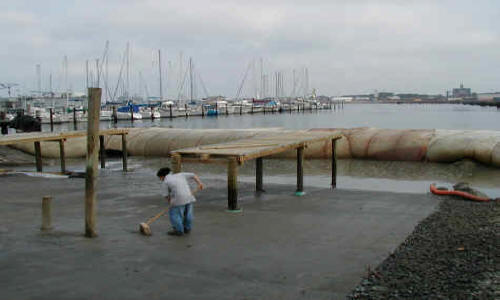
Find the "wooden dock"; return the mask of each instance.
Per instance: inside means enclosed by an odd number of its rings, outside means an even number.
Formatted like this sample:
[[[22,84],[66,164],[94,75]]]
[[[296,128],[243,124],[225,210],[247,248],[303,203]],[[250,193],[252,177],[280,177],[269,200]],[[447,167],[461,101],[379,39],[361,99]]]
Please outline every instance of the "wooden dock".
[[[0,145],[10,145],[20,143],[34,142],[36,170],[39,172],[43,171],[42,163],[41,146],[41,141],[50,142],[58,142],[60,147],[60,158],[61,172],[66,173],[64,144],[67,139],[87,136],[87,131],[68,131],[66,132],[60,132],[56,133],[48,132],[36,132],[5,135],[0,136]],[[129,128],[120,128],[118,129],[108,129],[99,131],[100,148],[101,168],[105,168],[105,155],[104,136],[117,135],[122,135],[122,140],[123,166],[123,170],[127,172],[127,159],[126,140],[126,136],[129,132]]]
[[[331,184],[332,188],[336,188],[336,160],[335,149],[336,141],[342,137],[342,135],[322,132],[291,132],[289,133],[282,133],[271,136],[263,137],[256,137],[224,143],[200,146],[196,147],[176,150],[171,152],[173,172],[177,173],[181,171],[182,162],[219,163],[223,163],[227,164],[228,197],[228,210],[235,211],[239,210],[237,202],[238,192],[237,182],[238,170],[238,166],[252,159],[256,159],[256,191],[263,191],[263,158],[279,153],[295,149],[297,152],[297,184],[296,195],[303,195],[303,167],[304,149],[310,144],[327,140],[331,140],[332,146],[332,155],[331,159],[332,169],[332,180]]]

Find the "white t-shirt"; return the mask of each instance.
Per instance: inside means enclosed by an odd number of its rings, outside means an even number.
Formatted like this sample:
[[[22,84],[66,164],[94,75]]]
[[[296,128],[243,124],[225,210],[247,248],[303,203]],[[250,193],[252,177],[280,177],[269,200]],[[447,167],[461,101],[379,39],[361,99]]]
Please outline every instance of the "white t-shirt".
[[[168,174],[165,178],[161,185],[161,192],[164,197],[170,196],[171,202],[171,206],[178,206],[187,204],[196,201],[196,200],[191,191],[191,189],[188,183],[188,179],[194,178],[195,174],[191,173],[178,173],[174,174]]]

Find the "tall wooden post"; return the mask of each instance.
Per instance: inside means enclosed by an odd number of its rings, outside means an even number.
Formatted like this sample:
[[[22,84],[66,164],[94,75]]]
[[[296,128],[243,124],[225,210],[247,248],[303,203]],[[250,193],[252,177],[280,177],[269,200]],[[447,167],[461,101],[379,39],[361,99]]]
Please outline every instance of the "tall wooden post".
[[[226,102],[225,107],[225,111],[226,115],[230,114],[228,112],[228,107]]]
[[[215,107],[215,115],[218,116],[218,103],[216,100]]]
[[[76,107],[73,107],[73,120],[74,130],[77,130],[77,122],[76,111]]]
[[[44,196],[42,199],[42,222],[41,229],[42,231],[46,231],[52,229],[51,220],[51,203],[52,197],[50,196]]]
[[[331,173],[332,171],[331,177],[332,175],[331,181],[331,185],[332,189],[335,189],[336,187],[337,166],[336,163],[336,139],[332,139],[331,141],[332,145],[331,168],[332,168]]]
[[[64,173],[66,172],[65,165],[65,147],[64,143],[65,141],[66,140],[62,139],[60,141],[59,139],[59,144],[60,158],[60,162],[61,172]]]
[[[169,104],[169,117],[171,120],[173,116],[172,109],[172,104]]]
[[[101,168],[105,169],[105,150],[104,137],[103,135],[99,135],[99,143],[100,147],[99,150],[99,154],[101,166]]]
[[[180,173],[182,169],[182,159],[181,155],[177,154],[173,154],[171,158],[171,162],[172,172],[175,173]]]
[[[35,152],[35,156],[36,168],[37,172],[41,172],[43,171],[41,149],[40,141],[35,141],[34,144]]]
[[[134,111],[133,106],[129,106],[131,119],[131,122],[134,122]]]
[[[201,104],[201,109],[202,119],[205,115],[204,106],[205,105]]]
[[[50,129],[52,133],[53,131],[53,108],[51,108],[49,109],[50,119]]]
[[[126,172],[127,172],[128,168],[127,161],[128,157],[127,144],[127,136],[124,132],[122,135],[121,133],[122,141],[122,163],[123,171]]]
[[[242,115],[242,109],[243,105],[241,104],[239,108],[239,114]]]
[[[256,159],[256,191],[258,192],[262,192],[264,191],[263,186],[263,159],[264,158],[260,157]]]
[[[112,115],[113,121],[116,125],[118,119],[117,118],[117,110],[116,106],[113,106],[113,111]]]
[[[97,184],[98,170],[97,168],[98,164],[98,146],[99,124],[100,112],[101,94],[102,90],[99,88],[88,88],[88,96],[89,94],[88,106],[87,143],[87,161],[86,170],[85,193],[85,237],[97,237],[96,226],[96,214],[95,210],[96,204],[96,193],[95,189]]]
[[[154,120],[155,119],[154,114],[154,110],[152,106],[150,107],[151,115],[151,120]]]
[[[239,210],[237,201],[238,195],[238,184],[237,180],[238,174],[238,164],[236,159],[231,157],[228,161],[227,179],[228,183],[228,210],[232,211],[237,210]]]
[[[185,106],[185,116],[187,119],[188,115],[188,108],[187,104],[183,105]]]
[[[303,189],[303,165],[304,151],[304,147],[301,147],[297,148],[297,184],[296,195],[300,196],[304,194]]]

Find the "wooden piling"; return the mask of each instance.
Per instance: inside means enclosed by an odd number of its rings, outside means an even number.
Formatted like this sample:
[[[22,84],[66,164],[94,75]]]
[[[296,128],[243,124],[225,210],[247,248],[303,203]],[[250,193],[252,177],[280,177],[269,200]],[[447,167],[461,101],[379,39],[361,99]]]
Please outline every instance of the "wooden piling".
[[[113,106],[113,111],[112,115],[113,121],[116,125],[118,119],[117,118],[117,110],[116,106]]]
[[[231,157],[228,161],[227,179],[228,183],[228,210],[239,210],[237,201],[238,195],[238,184],[237,180],[238,172],[238,163],[236,159]]]
[[[177,154],[173,154],[171,158],[171,168],[173,173],[180,173],[182,169],[182,159],[181,155]]]
[[[218,103],[216,100],[215,107],[215,115],[218,116]]]
[[[127,136],[124,132],[124,134],[121,134],[122,142],[122,163],[123,171],[126,172],[128,171],[127,158],[128,160],[127,142]]]
[[[262,192],[264,191],[263,186],[263,159],[264,158],[260,157],[255,160],[256,164],[256,191],[258,192]]]
[[[59,139],[59,144],[60,158],[60,162],[61,172],[64,173],[66,172],[65,163],[65,144],[64,146],[65,139],[61,139],[60,141]]]
[[[85,192],[85,237],[97,237],[96,226],[96,214],[95,210],[96,204],[96,191],[98,172],[97,165],[98,167],[98,144],[99,126],[100,112],[101,96],[102,90],[99,88],[88,88],[88,94],[89,96],[88,105],[87,142],[87,162],[86,169]]]
[[[50,196],[44,196],[42,199],[42,220],[41,231],[47,231],[52,229],[51,220],[51,205],[52,197]]]
[[[187,119],[188,115],[188,109],[187,104],[183,105],[185,106],[185,116]]]
[[[74,130],[77,130],[77,120],[76,113],[76,109],[77,108],[73,107],[73,120]]]
[[[169,104],[169,117],[171,120],[173,116],[172,109],[172,104]]]
[[[131,119],[131,122],[134,122],[134,113],[133,106],[129,106]]]
[[[303,165],[304,151],[304,147],[300,147],[298,148],[297,149],[297,185],[296,194],[302,194],[303,192]]]
[[[51,108],[49,109],[50,119],[50,129],[52,133],[53,131],[53,108]]]
[[[102,169],[106,168],[105,167],[105,150],[104,137],[103,135],[99,135],[99,154],[101,166]]]
[[[152,106],[150,107],[151,117],[152,122],[155,118],[154,115],[154,110]]]
[[[242,109],[243,105],[241,103],[239,109],[239,114],[242,115]]]
[[[225,105],[225,112],[227,116],[229,114],[228,109],[227,102]]]
[[[331,141],[332,145],[331,151],[332,149],[331,162],[331,185],[332,189],[335,189],[336,187],[336,177],[337,173],[336,158],[336,139],[332,139]]]
[[[205,116],[204,106],[202,103],[201,108],[202,113],[201,111],[202,114],[202,118],[203,117]]]
[[[43,170],[42,162],[41,147],[40,141],[35,141],[34,144],[35,153],[36,171],[38,172],[42,172]]]

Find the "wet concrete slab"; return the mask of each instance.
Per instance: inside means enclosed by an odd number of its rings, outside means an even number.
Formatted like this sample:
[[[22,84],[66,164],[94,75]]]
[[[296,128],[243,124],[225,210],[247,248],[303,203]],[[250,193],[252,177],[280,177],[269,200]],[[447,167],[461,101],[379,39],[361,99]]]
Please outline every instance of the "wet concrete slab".
[[[417,223],[436,209],[439,200],[429,195],[306,188],[306,196],[294,197],[294,187],[287,185],[267,185],[265,194],[255,195],[251,184],[240,183],[240,205],[243,209],[242,213],[226,213],[226,183],[203,178],[208,187],[196,196],[194,229],[190,235],[183,237],[166,236],[169,224],[166,216],[151,225],[153,236],[145,237],[138,233],[138,224],[162,209],[165,204],[158,192],[159,183],[156,178],[132,173],[124,175],[117,172],[102,174],[99,184],[97,228],[99,236],[94,239],[83,238],[84,222],[84,181],[80,179],[47,179],[22,176],[0,176],[2,191],[0,203],[0,299],[323,299],[342,299],[358,284],[368,267],[374,268],[405,239]],[[53,195],[53,231],[45,233],[40,232],[41,216],[41,200],[43,195]]]

